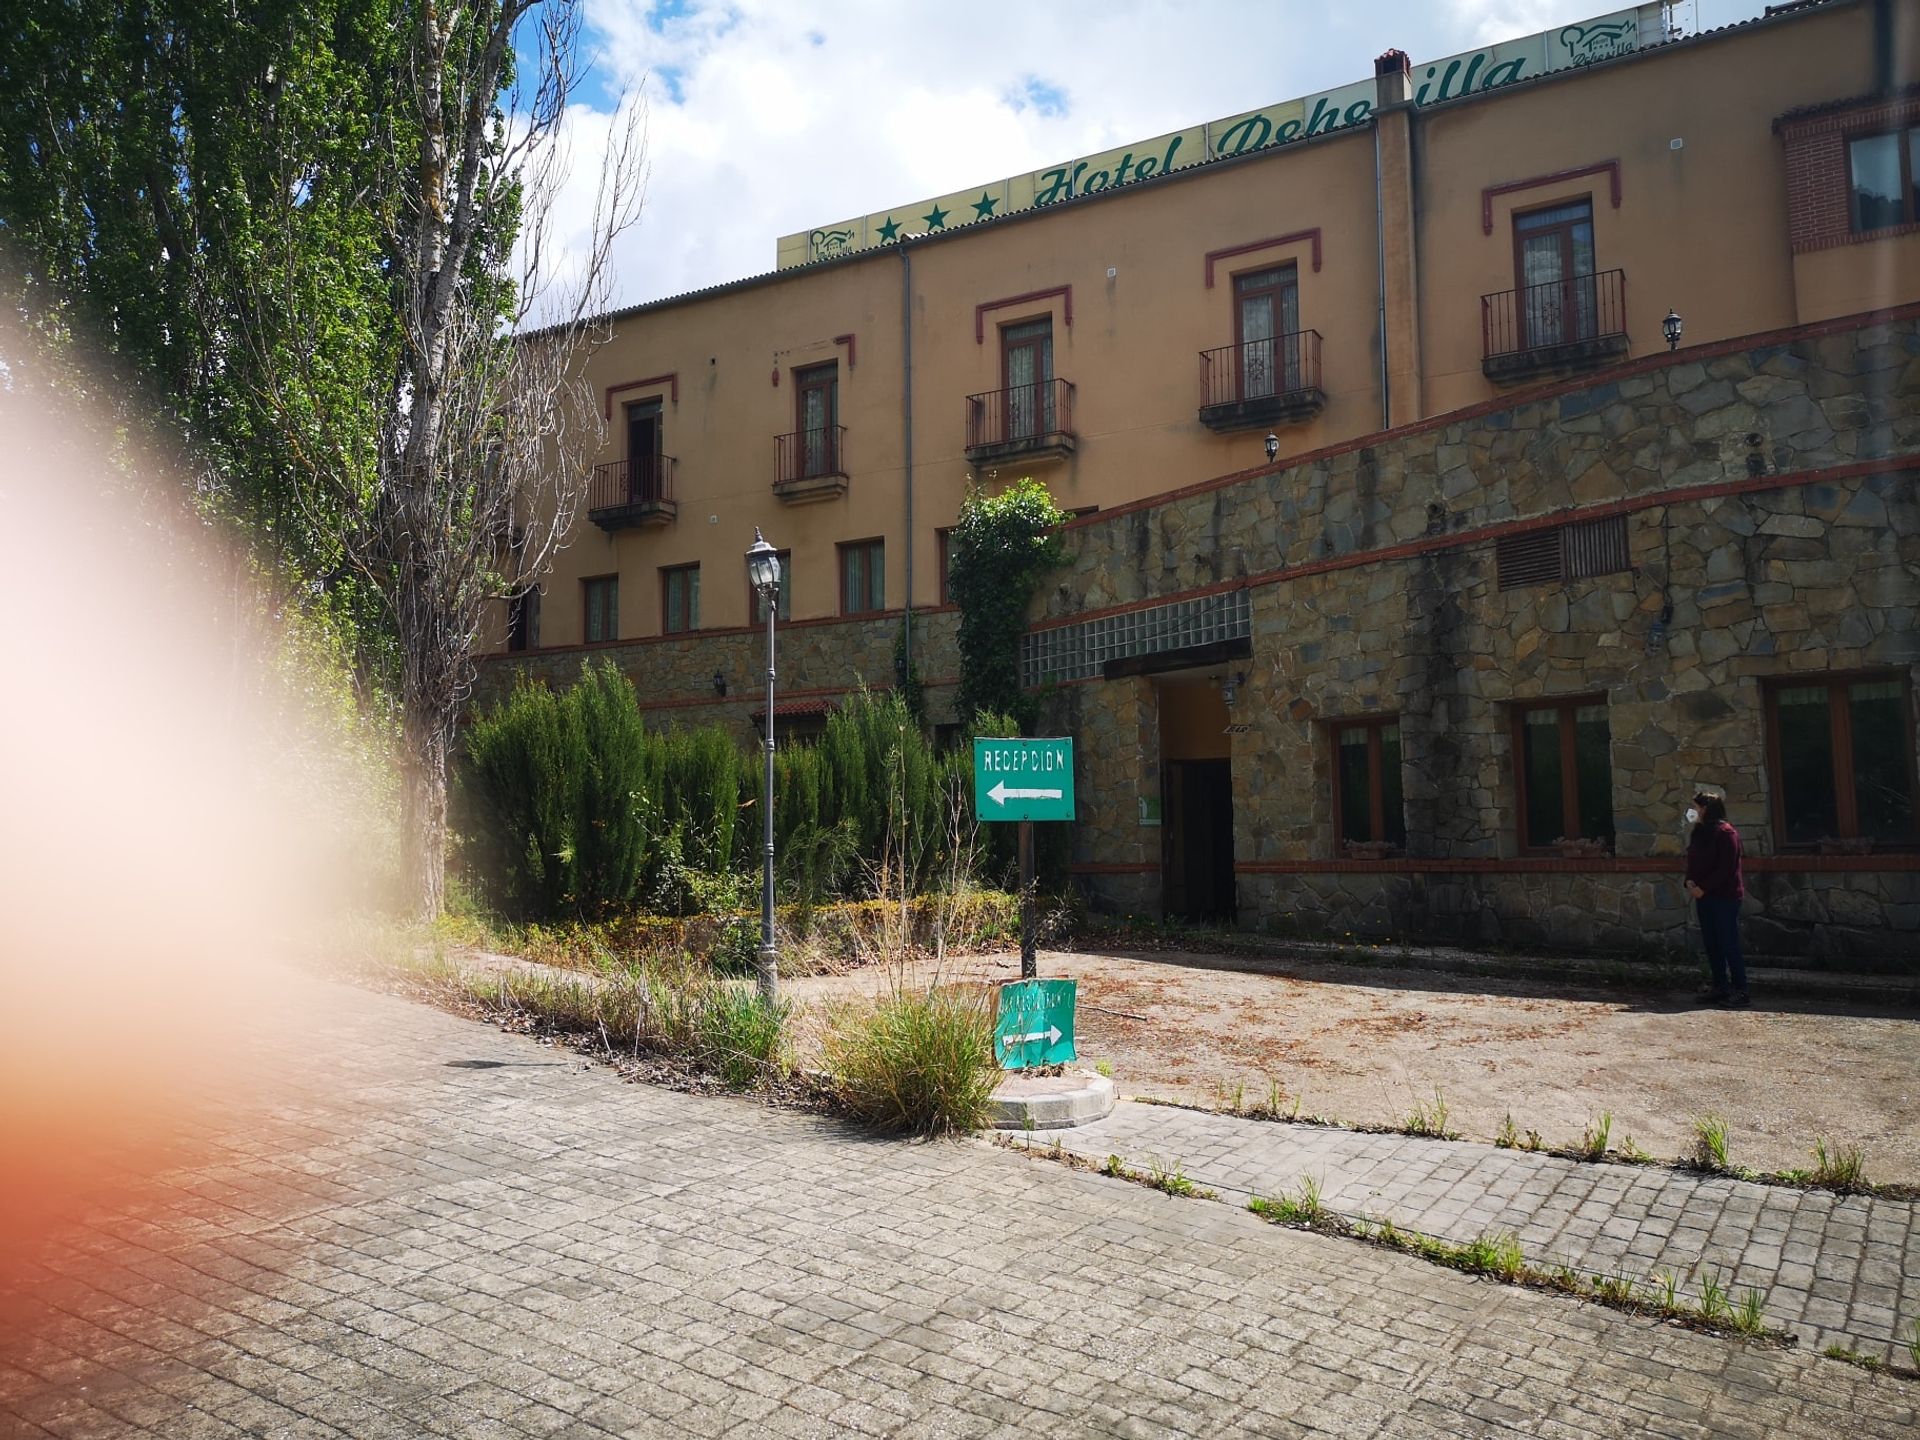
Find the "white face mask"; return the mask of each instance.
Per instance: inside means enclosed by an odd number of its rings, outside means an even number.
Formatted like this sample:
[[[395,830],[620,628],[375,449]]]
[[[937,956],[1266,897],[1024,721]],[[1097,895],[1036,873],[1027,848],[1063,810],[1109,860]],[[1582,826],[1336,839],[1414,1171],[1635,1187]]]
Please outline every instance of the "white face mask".
[[[1700,817],[1700,813],[1696,808],[1690,807],[1685,812],[1685,820],[1690,825],[1699,823]]]

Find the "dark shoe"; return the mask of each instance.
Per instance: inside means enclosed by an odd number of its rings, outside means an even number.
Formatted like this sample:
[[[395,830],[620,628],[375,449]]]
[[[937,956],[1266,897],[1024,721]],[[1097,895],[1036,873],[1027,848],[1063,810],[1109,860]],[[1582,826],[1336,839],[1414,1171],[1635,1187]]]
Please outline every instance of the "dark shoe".
[[[1728,1008],[1740,1009],[1749,1007],[1750,1003],[1749,994],[1744,990],[1733,992],[1723,999]]]
[[[1696,1000],[1701,1003],[1716,1004],[1723,1004],[1729,1001],[1729,992],[1724,988],[1708,985],[1702,985],[1696,992]]]

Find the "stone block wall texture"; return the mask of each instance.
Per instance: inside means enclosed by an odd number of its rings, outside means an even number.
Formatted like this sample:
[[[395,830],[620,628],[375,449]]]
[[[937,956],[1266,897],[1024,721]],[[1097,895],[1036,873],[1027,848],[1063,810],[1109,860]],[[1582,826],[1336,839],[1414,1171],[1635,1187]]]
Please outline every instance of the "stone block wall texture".
[[[520,676],[557,688],[573,684],[585,664],[614,663],[635,686],[650,722],[661,727],[723,723],[745,744],[757,739],[756,716],[764,704],[766,649],[764,628],[755,627],[667,636],[486,657],[481,663],[473,703],[483,707],[506,693]],[[863,687],[889,690],[895,683],[894,650],[903,620],[896,612],[873,617],[793,622],[777,630],[777,709],[808,700],[836,700]],[[915,667],[926,684],[929,716],[939,723],[951,719],[957,612],[938,609],[914,614]],[[717,672],[727,680],[728,696],[717,698],[712,680]]]
[[[1687,798],[1704,784],[1724,788],[1751,856],[1774,856],[1762,679],[1820,671],[1893,670],[1911,683],[1920,654],[1920,324],[1912,316],[1699,358],[1633,366],[1595,384],[1436,424],[1073,526],[1070,561],[1036,623],[1238,583],[1252,590],[1253,654],[1235,719],[1252,727],[1231,740],[1241,923],[1377,936],[1428,934],[1488,941],[1628,949],[1685,946],[1690,915],[1678,879]],[[1515,702],[1587,694],[1606,697],[1618,861],[1520,861],[1510,722]],[[1749,945],[1775,953],[1915,956],[1920,950],[1920,871],[1773,873],[1755,868],[1746,912]],[[1074,853],[1086,865],[1149,859],[1123,772],[1140,746],[1140,680],[1064,685],[1082,744],[1082,817]],[[1347,863],[1334,851],[1329,720],[1387,714],[1401,717],[1407,859]],[[1491,526],[1624,512],[1631,571],[1500,591]],[[1116,887],[1112,875],[1087,874],[1096,900]],[[1088,799],[1115,784],[1125,803]]]

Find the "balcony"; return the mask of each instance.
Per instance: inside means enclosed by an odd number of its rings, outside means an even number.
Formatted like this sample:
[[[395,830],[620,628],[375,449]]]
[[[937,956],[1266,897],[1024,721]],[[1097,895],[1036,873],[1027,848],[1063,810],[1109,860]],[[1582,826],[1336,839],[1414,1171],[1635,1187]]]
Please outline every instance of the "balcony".
[[[1301,331],[1200,352],[1202,391],[1199,419],[1216,433],[1273,427],[1308,421],[1325,409],[1325,394],[1321,387],[1320,335],[1314,330]]]
[[[1494,383],[1511,384],[1594,368],[1626,356],[1628,349],[1624,296],[1624,271],[1619,269],[1557,280],[1483,296],[1483,374]]]
[[[847,493],[848,483],[844,455],[845,426],[836,425],[813,428],[776,436],[776,468],[773,488],[775,495],[790,502],[799,503],[836,498]]]
[[[967,396],[967,439],[965,453],[968,462],[981,465],[1018,460],[1064,459],[1075,451],[1076,441],[1072,418],[1073,384],[1059,378]]]
[[[678,507],[672,496],[673,456],[653,455],[595,466],[587,505],[589,520],[610,534],[625,529],[665,525],[674,522]]]

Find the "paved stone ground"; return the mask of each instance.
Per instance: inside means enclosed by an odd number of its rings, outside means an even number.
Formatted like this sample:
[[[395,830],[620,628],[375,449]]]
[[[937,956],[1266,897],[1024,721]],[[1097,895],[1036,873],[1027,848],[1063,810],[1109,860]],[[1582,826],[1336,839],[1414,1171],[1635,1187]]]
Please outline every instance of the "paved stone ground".
[[[1764,1293],[1769,1324],[1789,1328],[1818,1348],[1837,1343],[1888,1359],[1906,1357],[1898,1338],[1920,1315],[1920,1205],[1875,1197],[1853,1197],[1686,1173],[1665,1167],[1586,1163],[1482,1145],[1264,1121],[1123,1100],[1105,1120],[1058,1134],[1063,1149],[1098,1161],[1117,1153],[1133,1168],[1179,1165],[1191,1179],[1235,1201],[1296,1191],[1303,1175],[1321,1183],[1323,1203],[1352,1217],[1379,1218],[1458,1242],[1492,1231],[1512,1230],[1530,1261],[1641,1281],[1657,1270],[1671,1270],[1696,1297],[1700,1278],[1710,1273],[1740,1294],[1751,1287]],[[1039,1149],[1053,1144],[1052,1132],[1030,1140]]]
[[[630,1085],[561,1052],[397,1000],[319,984],[299,1004],[299,1025],[244,1038],[255,1087],[197,1122],[197,1163],[165,1172],[11,1262],[0,1320],[0,1435],[322,1436],[897,1435],[1770,1436],[1909,1437],[1920,1423],[1920,1386],[1799,1352],[1753,1347],[1469,1278],[1355,1244],[1273,1228],[1234,1208],[1167,1197],[973,1142],[913,1145],[865,1139],[825,1119]]]

